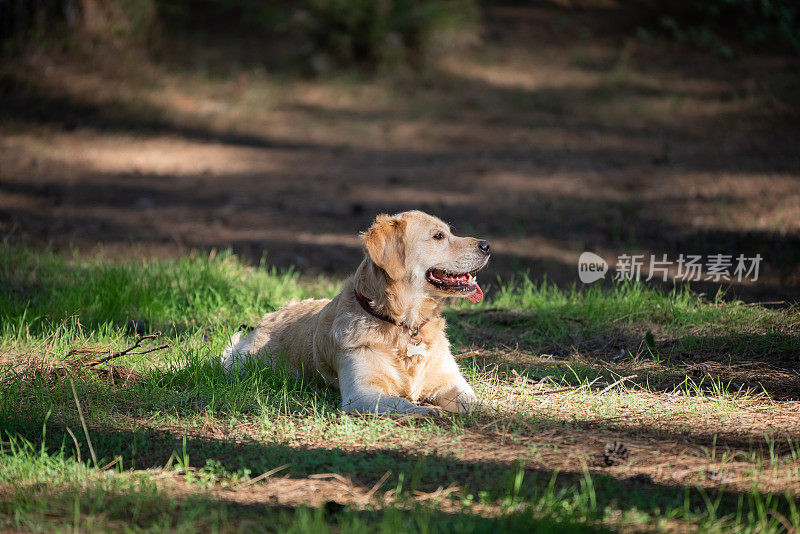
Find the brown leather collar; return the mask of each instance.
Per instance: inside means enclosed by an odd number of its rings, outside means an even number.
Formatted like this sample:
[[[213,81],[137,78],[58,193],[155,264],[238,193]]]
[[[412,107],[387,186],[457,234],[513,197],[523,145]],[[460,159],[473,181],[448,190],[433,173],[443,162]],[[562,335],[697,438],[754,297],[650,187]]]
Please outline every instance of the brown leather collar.
[[[355,289],[353,291],[355,298],[362,308],[370,314],[375,317],[385,322],[391,323],[397,326],[402,326],[394,321],[391,317],[376,310],[371,306],[370,301],[367,297],[362,294]]]
[[[419,331],[427,322],[426,320],[415,327],[409,327],[403,324],[397,322],[389,316],[374,309],[370,303],[370,299],[354,289],[353,293],[356,300],[365,311],[376,318],[399,327],[407,328],[413,331],[415,335],[418,335]]]

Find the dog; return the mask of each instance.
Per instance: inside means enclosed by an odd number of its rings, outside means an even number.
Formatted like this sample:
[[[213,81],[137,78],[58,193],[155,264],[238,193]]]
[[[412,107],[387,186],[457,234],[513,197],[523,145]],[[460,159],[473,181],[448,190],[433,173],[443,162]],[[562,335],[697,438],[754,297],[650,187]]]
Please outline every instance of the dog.
[[[354,275],[344,281],[339,294],[332,299],[309,299],[293,303],[265,316],[249,335],[235,334],[220,358],[228,370],[240,369],[248,358],[257,358],[276,367],[284,364],[294,375],[318,384],[338,388],[341,393],[343,411],[352,413],[436,415],[440,409],[450,412],[471,412],[478,402],[474,392],[461,373],[450,350],[441,313],[443,298],[463,297],[477,304],[484,296],[474,274],[486,265],[490,256],[490,242],[470,237],[456,237],[442,220],[420,211],[409,211],[393,215],[380,214],[368,230],[360,234],[365,254]],[[419,405],[420,401],[434,406]]]

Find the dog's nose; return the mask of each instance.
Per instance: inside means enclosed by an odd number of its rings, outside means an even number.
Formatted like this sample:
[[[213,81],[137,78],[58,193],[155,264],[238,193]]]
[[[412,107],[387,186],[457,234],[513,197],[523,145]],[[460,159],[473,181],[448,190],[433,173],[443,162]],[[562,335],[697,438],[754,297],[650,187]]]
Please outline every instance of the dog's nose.
[[[490,244],[487,240],[483,240],[478,242],[478,247],[484,254],[488,255],[490,252]]]

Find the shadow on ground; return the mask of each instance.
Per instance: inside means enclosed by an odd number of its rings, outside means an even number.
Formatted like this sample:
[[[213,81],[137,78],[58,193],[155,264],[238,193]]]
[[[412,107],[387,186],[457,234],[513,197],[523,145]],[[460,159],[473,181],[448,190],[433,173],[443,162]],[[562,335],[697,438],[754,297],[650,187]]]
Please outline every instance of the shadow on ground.
[[[754,175],[792,179],[800,173],[800,162],[787,126],[762,128],[746,133],[752,118],[700,117],[691,124],[641,126],[619,118],[609,123],[587,112],[634,97],[666,96],[634,79],[622,78],[609,87],[591,85],[528,89],[442,71],[412,102],[384,111],[330,108],[310,103],[289,104],[287,110],[304,121],[335,125],[345,131],[364,124],[391,129],[420,118],[447,131],[463,130],[427,149],[374,148],[345,138],[341,141],[298,140],[251,128],[213,127],[196,115],[177,113],[144,100],[93,101],[55,93],[39,80],[10,70],[0,80],[0,120],[14,128],[45,128],[45,134],[78,132],[108,135],[132,135],[140,139],[162,136],[223,150],[247,149],[279,167],[238,172],[149,173],[133,168],[128,172],[104,172],[80,162],[42,163],[32,153],[30,165],[1,178],[0,193],[11,202],[0,201],[0,224],[17,236],[78,247],[148,245],[170,254],[193,249],[209,250],[229,247],[255,261],[266,255],[270,263],[311,273],[350,274],[362,255],[355,234],[367,227],[376,213],[418,208],[440,215],[459,231],[495,240],[498,252],[486,273],[490,277],[529,271],[533,277],[564,285],[576,282],[575,260],[581,250],[666,254],[761,254],[764,260],[760,283],[699,283],[696,289],[712,294],[721,286],[742,299],[792,301],[800,298],[800,237],[795,232],[730,227],[728,219],[745,208],[782,202],[763,191],[753,193],[746,183]],[[684,176],[724,176],[735,192],[704,193],[679,182]],[[726,94],[696,89],[676,96],[725,101]],[[547,132],[563,142],[543,143],[521,140],[526,132],[538,137]],[[768,126],[780,118],[766,108],[755,113]],[[718,218],[716,225],[699,228],[691,219]],[[726,141],[707,142],[721,134]],[[487,136],[474,135],[486,127]],[[737,124],[724,132],[720,126]]]
[[[460,310],[447,313],[450,336],[468,354],[470,349],[480,349],[480,365],[485,371],[497,366],[506,371],[512,370],[537,377],[551,376],[559,381],[591,380],[599,375],[607,375],[609,368],[623,375],[638,374],[637,383],[647,383],[649,388],[671,391],[688,380],[710,393],[720,388],[730,393],[748,391],[758,393],[764,391],[776,400],[800,400],[800,335],[779,332],[723,334],[715,335],[686,333],[680,336],[654,340],[652,347],[647,340],[648,326],[614,327],[615,317],[608,317],[606,323],[586,324],[581,319],[557,318],[564,331],[560,339],[549,329],[548,323],[554,320],[549,314],[515,310],[491,309],[474,311]]]
[[[502,499],[508,496],[520,467],[513,462],[477,461],[463,461],[434,452],[424,455],[410,455],[396,450],[371,450],[363,452],[333,448],[297,447],[279,443],[188,437],[184,448],[182,433],[142,428],[136,431],[113,431],[92,428],[90,435],[101,464],[120,455],[128,468],[162,468],[173,454],[188,454],[189,458],[215,459],[231,472],[247,468],[254,474],[264,472],[284,463],[291,464],[285,475],[292,478],[304,478],[317,473],[337,473],[360,481],[370,487],[387,471],[393,472],[386,487],[395,487],[399,473],[405,473],[407,491],[419,490],[430,491],[456,483],[466,492],[485,491],[494,499]],[[657,507],[681,508],[687,501],[692,512],[706,512],[707,497],[688,486],[654,483],[650,480],[622,480],[596,473],[592,476],[599,511],[608,506],[623,509],[652,510]],[[518,495],[521,502],[541,496],[552,479],[556,477],[556,490],[579,487],[585,476],[578,465],[559,473],[526,467]],[[13,417],[3,423],[10,435],[22,436],[39,446],[42,430],[41,421],[29,422]],[[748,494],[731,491],[720,492],[709,490],[711,497],[720,500],[719,514],[734,513],[741,499],[746,514],[750,509]],[[46,444],[53,450],[72,451],[72,441],[62,424],[52,421],[47,426]],[[85,452],[88,448],[82,436],[77,440]],[[784,500],[782,495],[772,495],[773,502],[779,503]]]

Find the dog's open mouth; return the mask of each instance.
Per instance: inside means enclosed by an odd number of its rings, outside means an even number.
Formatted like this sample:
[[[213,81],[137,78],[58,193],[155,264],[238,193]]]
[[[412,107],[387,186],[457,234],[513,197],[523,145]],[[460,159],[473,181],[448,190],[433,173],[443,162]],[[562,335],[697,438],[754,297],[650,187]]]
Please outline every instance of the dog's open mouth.
[[[429,283],[440,290],[466,297],[469,300],[474,303],[480,302],[483,297],[483,292],[478,284],[475,276],[475,272],[455,273],[438,269],[429,269],[426,274],[426,278]]]

